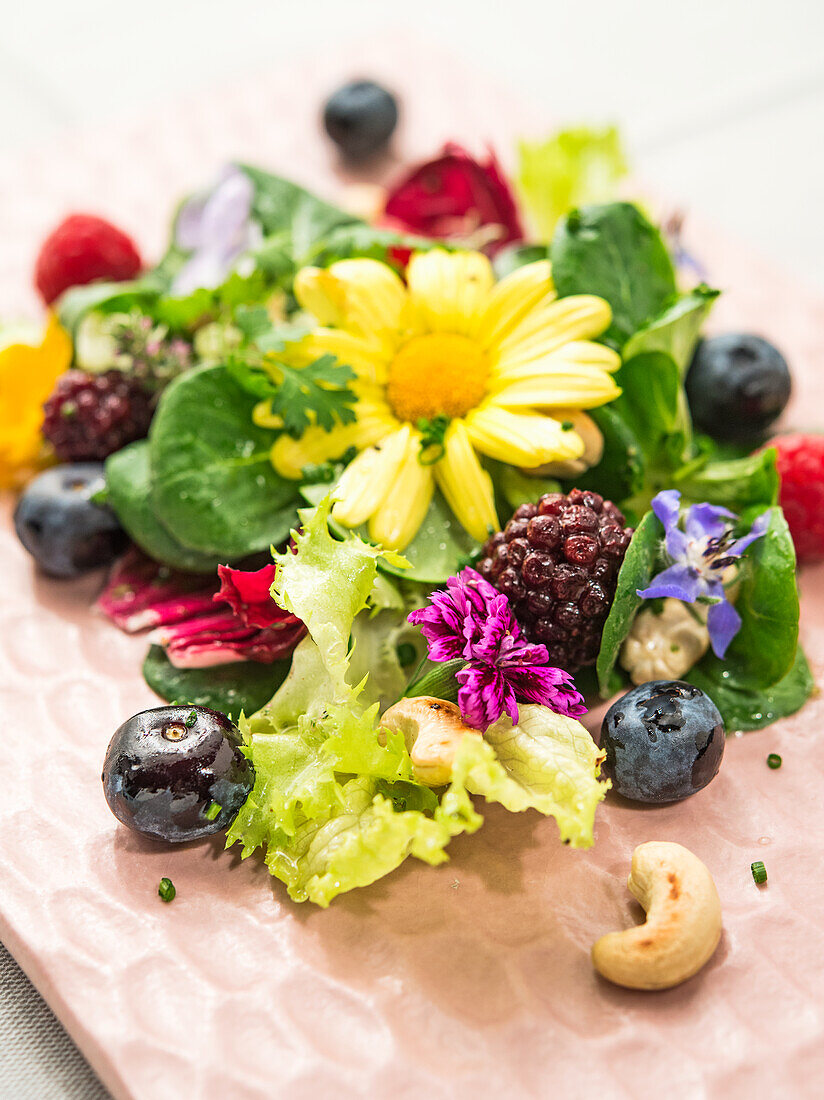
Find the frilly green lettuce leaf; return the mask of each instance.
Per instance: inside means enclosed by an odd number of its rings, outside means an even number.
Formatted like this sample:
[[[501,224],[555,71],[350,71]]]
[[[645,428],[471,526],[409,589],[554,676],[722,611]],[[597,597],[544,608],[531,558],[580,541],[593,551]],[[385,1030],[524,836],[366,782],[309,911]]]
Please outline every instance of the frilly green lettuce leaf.
[[[396,811],[391,801],[378,792],[374,781],[366,777],[355,777],[341,787],[342,803],[337,813],[322,821],[307,821],[298,831],[289,847],[269,847],[265,860],[271,872],[285,883],[290,897],[296,901],[309,900],[324,908],[339,893],[370,884],[398,867],[409,854],[434,866],[447,861],[445,847],[454,832],[442,816],[428,817],[418,811]]]
[[[611,785],[606,781],[599,781],[598,776],[603,755],[580,722],[538,705],[520,705],[519,723],[515,725],[506,717],[488,729],[482,738],[464,737],[453,768],[453,787],[483,796],[488,801],[498,802],[514,813],[533,808],[556,819],[562,841],[578,849],[592,846],[595,810]]]
[[[300,510],[303,531],[292,533],[298,552],[273,553],[278,568],[271,594],[279,606],[293,613],[303,621],[318,650],[336,698],[342,701],[351,697],[352,688],[347,681],[349,662],[349,638],[354,619],[366,606],[377,575],[376,558],[384,557],[397,567],[402,567],[404,559],[399,555],[369,544],[353,533],[340,540],[334,539],[327,528],[333,499],[330,493],[315,508]]]
[[[519,142],[519,167],[515,184],[540,240],[549,241],[560,217],[573,207],[584,204],[610,201],[615,197],[618,182],[628,171],[618,131],[614,126],[597,129],[581,127],[558,132],[542,142]]]

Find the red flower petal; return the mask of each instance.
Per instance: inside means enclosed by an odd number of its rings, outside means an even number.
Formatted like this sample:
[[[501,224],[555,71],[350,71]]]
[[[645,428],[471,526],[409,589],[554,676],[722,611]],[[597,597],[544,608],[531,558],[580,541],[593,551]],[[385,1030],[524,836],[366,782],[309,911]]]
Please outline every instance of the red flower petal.
[[[244,571],[221,565],[217,568],[222,587],[213,599],[228,603],[234,612],[246,625],[265,628],[292,618],[288,613],[279,608],[270,595],[270,589],[276,575],[276,565],[272,563],[257,571]]]
[[[485,163],[478,162],[458,144],[448,143],[438,157],[415,168],[390,191],[385,208],[387,217],[407,230],[424,236],[445,239],[469,236],[483,226],[498,226],[499,232],[486,248],[491,254],[510,242],[523,240],[523,232],[514,196],[491,149]]]

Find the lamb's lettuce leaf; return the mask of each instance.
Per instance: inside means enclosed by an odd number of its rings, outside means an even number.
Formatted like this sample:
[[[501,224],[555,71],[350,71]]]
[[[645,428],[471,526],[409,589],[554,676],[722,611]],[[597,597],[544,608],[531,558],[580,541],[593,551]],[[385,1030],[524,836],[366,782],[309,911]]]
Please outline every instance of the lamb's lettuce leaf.
[[[628,203],[611,203],[602,205],[585,206],[571,211],[559,223],[553,238],[550,251],[553,279],[559,295],[591,294],[606,298],[612,309],[612,324],[603,338],[621,349],[638,329],[656,317],[676,294],[675,274],[671,258],[660,233],[636,206]]]
[[[662,352],[671,356],[683,377],[689,365],[703,325],[720,291],[712,289],[702,284],[678,296],[666,305],[663,311],[646,323],[631,336],[623,350],[625,360],[645,352]]]
[[[727,731],[745,731],[761,729],[782,718],[796,713],[812,695],[815,685],[808,662],[801,646],[798,645],[791,669],[783,678],[772,686],[754,691],[751,686],[739,683],[734,673],[726,678],[716,665],[706,670],[699,664],[684,677],[708,694],[721,712]]]

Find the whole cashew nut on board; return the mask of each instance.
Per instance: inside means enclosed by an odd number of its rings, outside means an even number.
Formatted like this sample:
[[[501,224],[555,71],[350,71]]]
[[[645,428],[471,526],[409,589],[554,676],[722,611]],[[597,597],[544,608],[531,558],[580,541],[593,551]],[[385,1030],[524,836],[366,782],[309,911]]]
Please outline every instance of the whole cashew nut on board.
[[[592,961],[597,971],[608,980],[627,988],[647,990],[667,989],[679,984],[696,974],[709,960],[718,946],[722,928],[720,900],[713,880],[706,866],[690,851],[679,844],[667,842],[646,842],[634,850],[628,888],[646,911],[646,921],[642,925],[602,936],[592,948]]]

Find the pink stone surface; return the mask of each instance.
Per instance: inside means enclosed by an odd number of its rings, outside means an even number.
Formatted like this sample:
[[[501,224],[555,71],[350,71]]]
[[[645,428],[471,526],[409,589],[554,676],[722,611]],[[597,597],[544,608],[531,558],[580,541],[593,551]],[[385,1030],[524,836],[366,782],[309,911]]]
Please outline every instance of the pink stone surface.
[[[412,861],[381,883],[338,899],[328,911],[293,904],[257,859],[241,862],[215,842],[168,851],[117,827],[103,800],[99,775],[107,740],[124,717],[154,702],[138,673],[146,643],[123,635],[88,610],[101,578],[61,584],[38,577],[13,536],[8,499],[0,515],[0,768],[0,933],[118,1100],[313,1098],[616,1097],[818,1097],[824,1078],[824,824],[822,804],[824,702],[817,697],[798,715],[761,732],[729,738],[722,773],[707,790],[677,806],[643,810],[610,797],[599,813],[592,851],[562,849],[552,820],[490,808],[481,833],[453,841],[450,864],[435,870]],[[33,311],[28,282],[32,255],[45,230],[71,207],[102,211],[132,230],[150,256],[160,251],[172,201],[188,187],[202,183],[229,156],[243,157],[296,177],[334,196],[339,186],[328,149],[316,134],[316,105],[323,92],[344,76],[366,71],[399,87],[407,98],[402,155],[426,154],[448,136],[507,148],[513,135],[542,122],[477,76],[414,42],[385,42],[276,73],[261,74],[178,106],[0,164],[0,312]],[[588,949],[599,935],[639,919],[625,886],[632,849],[649,839],[675,840],[690,847],[711,868],[722,900],[725,930],[718,952],[702,973],[675,991],[646,995],[614,988],[592,973]],[[725,293],[713,323],[759,330],[784,347],[797,379],[791,422],[821,428],[824,304],[719,235],[692,222],[691,243]],[[824,567],[802,573],[804,641],[818,680],[824,670]],[[179,891],[171,906],[160,903],[155,888],[165,874]],[[748,869],[754,859],[766,861],[770,884],[757,889]],[[779,772],[766,768],[768,751],[784,756]]]

